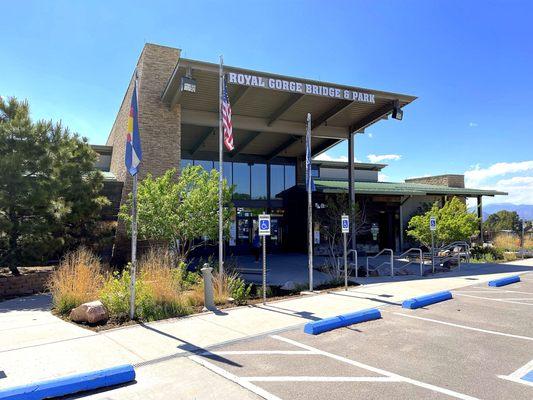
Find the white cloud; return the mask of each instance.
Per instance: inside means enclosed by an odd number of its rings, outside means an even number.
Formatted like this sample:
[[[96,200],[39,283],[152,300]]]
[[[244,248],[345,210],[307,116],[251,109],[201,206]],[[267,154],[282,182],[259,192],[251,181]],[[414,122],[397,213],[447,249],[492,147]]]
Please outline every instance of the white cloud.
[[[474,122],[469,122],[469,127],[477,127],[478,125],[478,123]]]
[[[386,182],[389,181],[389,176],[381,172],[378,172],[378,181],[382,182]]]
[[[485,168],[481,168],[478,164],[465,172],[465,184],[467,187],[507,192],[509,196],[503,197],[499,196],[493,197],[484,197],[484,203],[507,202],[517,204],[533,204],[533,161],[523,161],[519,162],[501,162],[493,164]]]
[[[533,173],[533,161],[524,161],[520,162],[502,162],[493,164],[487,168],[481,168],[478,164],[472,169],[465,172],[465,180],[467,184],[473,186],[478,185],[487,180],[495,177],[519,172],[532,171]]]
[[[339,156],[335,157],[330,155],[326,153],[323,153],[313,158],[313,160],[322,161],[329,161],[346,162],[348,161],[348,157],[346,156]]]
[[[373,133],[369,133],[367,134],[368,138],[372,139],[373,137]]]
[[[370,162],[373,163],[379,163],[385,161],[396,161],[401,159],[401,155],[395,154],[389,154],[381,155],[369,154],[367,157]]]

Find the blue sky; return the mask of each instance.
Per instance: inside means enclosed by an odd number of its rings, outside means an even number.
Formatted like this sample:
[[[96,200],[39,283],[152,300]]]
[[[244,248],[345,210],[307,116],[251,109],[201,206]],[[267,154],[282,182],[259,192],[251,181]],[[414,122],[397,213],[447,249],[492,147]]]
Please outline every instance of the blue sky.
[[[182,48],[184,57],[216,62],[219,54],[223,54],[226,63],[247,68],[415,95],[420,98],[405,108],[404,121],[382,121],[356,137],[356,158],[360,161],[381,161],[389,164],[381,179],[399,182],[407,177],[446,173],[465,173],[469,186],[495,188],[511,192],[511,196],[494,200],[533,204],[533,2],[529,1],[254,1],[140,1],[124,2],[39,1],[5,2],[2,6],[0,73],[0,95],[28,98],[35,118],[59,120],[94,143],[105,143],[136,61],[145,41]],[[326,153],[328,157],[337,159],[346,155],[345,144]]]

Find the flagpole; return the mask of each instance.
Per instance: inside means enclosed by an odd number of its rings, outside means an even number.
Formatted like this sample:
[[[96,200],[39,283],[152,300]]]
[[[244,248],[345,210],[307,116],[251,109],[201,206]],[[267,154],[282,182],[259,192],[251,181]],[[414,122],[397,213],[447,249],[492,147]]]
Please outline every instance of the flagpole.
[[[130,290],[130,319],[133,320],[135,313],[135,293],[136,271],[137,261],[136,257],[137,247],[137,194],[138,172],[133,177],[133,182],[132,195],[133,199],[132,210],[132,218],[131,227],[132,231],[131,256],[131,267]]]
[[[219,81],[219,101],[218,99],[219,107],[219,176],[218,199],[218,204],[219,208],[218,212],[219,220],[219,269],[220,279],[223,279],[224,272],[223,253],[224,249],[223,234],[223,204],[222,200],[223,176],[223,138],[222,115],[221,106],[222,108],[223,84],[223,58],[221,54],[220,58]]]
[[[313,292],[313,233],[312,210],[311,164],[311,115],[309,112],[307,115],[306,147],[306,180],[308,203],[307,217],[308,221],[308,258],[309,280],[309,291]]]
[[[133,320],[135,315],[135,286],[136,280],[137,258],[137,197],[138,175],[138,169],[133,176],[132,199],[132,218],[131,227],[132,231],[131,254],[130,298],[130,320]],[[138,124],[138,113],[139,115],[138,106],[139,103],[138,98],[138,86],[137,71],[135,71],[134,93],[131,95],[136,97],[137,114],[136,116]]]

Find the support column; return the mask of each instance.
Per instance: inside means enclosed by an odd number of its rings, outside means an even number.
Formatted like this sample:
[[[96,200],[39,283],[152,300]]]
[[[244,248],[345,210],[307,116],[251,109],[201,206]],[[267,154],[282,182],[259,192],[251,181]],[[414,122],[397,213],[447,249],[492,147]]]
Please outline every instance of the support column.
[[[479,232],[480,230],[479,236],[479,240],[480,244],[483,243],[483,232],[482,211],[482,196],[477,196],[477,215],[479,219]]]
[[[350,246],[352,250],[356,250],[355,218],[355,214],[353,211],[355,203],[354,175],[354,139],[355,133],[351,133],[351,129],[348,134],[348,177],[349,207],[351,234],[351,242]]]
[[[400,228],[399,237],[399,241],[400,253],[403,252],[403,244],[404,240],[403,233],[404,229],[403,216],[403,200],[401,199],[399,207],[399,230]]]

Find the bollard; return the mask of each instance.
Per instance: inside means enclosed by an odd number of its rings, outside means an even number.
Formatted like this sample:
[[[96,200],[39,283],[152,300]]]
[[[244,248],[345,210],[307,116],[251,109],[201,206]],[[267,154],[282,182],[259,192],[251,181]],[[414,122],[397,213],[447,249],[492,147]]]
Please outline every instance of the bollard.
[[[204,306],[203,310],[206,311],[206,310],[213,311],[217,310],[214,302],[213,285],[213,279],[212,272],[213,268],[209,267],[209,264],[205,263],[203,268],[201,270],[203,276],[204,284]]]

